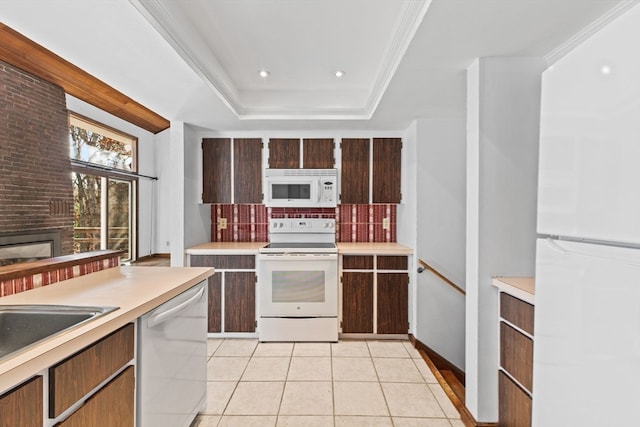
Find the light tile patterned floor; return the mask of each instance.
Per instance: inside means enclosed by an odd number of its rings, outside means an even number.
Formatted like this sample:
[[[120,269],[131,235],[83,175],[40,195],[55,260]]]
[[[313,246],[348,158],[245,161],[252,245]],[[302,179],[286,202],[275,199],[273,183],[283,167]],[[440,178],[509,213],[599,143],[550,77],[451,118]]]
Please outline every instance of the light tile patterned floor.
[[[341,341],[337,343],[259,343],[255,340],[244,339],[209,339],[209,345],[207,409],[193,422],[193,427],[464,427],[458,413],[419,354],[408,341]]]

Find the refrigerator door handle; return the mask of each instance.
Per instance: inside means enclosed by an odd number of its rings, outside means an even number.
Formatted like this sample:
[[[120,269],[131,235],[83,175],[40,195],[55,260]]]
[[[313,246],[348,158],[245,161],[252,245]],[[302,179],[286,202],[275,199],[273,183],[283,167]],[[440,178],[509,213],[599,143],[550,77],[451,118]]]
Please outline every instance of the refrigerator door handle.
[[[604,259],[610,262],[626,265],[635,266],[640,266],[640,261],[636,262],[631,261],[613,257],[600,256],[592,255],[592,254],[568,250],[562,247],[562,246],[557,240],[549,238],[545,238],[545,242],[549,248],[564,255],[569,256],[578,256],[590,258]]]

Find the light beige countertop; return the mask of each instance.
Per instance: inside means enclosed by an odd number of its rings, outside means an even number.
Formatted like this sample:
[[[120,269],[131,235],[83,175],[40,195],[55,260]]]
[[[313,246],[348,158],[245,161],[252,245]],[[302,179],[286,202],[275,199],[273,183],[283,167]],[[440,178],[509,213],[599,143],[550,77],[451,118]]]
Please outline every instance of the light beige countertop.
[[[228,255],[257,254],[259,249],[268,244],[268,242],[208,242],[186,249],[185,253],[192,255]]]
[[[0,298],[0,305],[29,304],[48,304],[86,306],[114,306],[118,309],[68,331],[43,341],[11,357],[0,362],[0,394],[54,364],[62,360],[155,308],[212,275],[215,269],[209,268],[139,267],[129,266],[109,269],[16,294]]]
[[[368,243],[337,243],[338,253],[342,255],[412,255],[414,250],[410,248],[397,243],[380,243],[370,242]]]
[[[499,289],[513,296],[534,305],[535,293],[535,279],[532,277],[494,277],[492,280],[493,285]]]

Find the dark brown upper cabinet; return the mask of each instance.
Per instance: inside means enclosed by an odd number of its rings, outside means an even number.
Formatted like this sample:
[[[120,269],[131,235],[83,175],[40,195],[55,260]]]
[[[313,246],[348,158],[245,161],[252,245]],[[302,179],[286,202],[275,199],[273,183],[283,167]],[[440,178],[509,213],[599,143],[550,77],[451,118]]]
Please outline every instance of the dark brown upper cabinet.
[[[370,144],[370,139],[342,139],[341,148],[342,159],[341,176],[341,194],[340,203],[345,204],[369,204],[369,198]]]
[[[384,138],[360,139],[342,139],[341,150],[342,154],[341,193],[340,202],[344,204],[401,203],[401,154],[402,142],[400,138]],[[369,193],[370,175],[372,184],[371,193],[371,200]]]
[[[204,138],[202,143],[203,155],[203,192],[202,197],[203,203],[262,203],[262,140],[258,138],[241,139],[219,138]],[[233,163],[233,191],[232,188],[232,176],[231,167]]]
[[[231,139],[227,138],[205,138],[202,143],[203,157],[203,192],[202,197],[203,203],[231,203]]]
[[[269,144],[269,168],[284,169],[297,169],[301,167],[309,169],[329,169],[335,167],[334,148],[334,141],[330,138],[306,138],[301,141],[300,139],[270,139]],[[302,154],[302,165],[301,162],[301,152]]]
[[[300,167],[300,139],[269,139],[269,160],[268,158],[269,168],[280,169],[291,169]]]
[[[325,138],[323,139],[303,139],[303,168],[318,169],[330,169],[335,167],[334,148],[334,140],[331,138]]]
[[[249,139],[233,139],[234,153],[234,203],[262,203],[262,141],[259,137]]]
[[[400,138],[373,138],[373,175],[372,198],[372,203],[393,203],[398,204],[401,200],[401,156],[402,142]]]

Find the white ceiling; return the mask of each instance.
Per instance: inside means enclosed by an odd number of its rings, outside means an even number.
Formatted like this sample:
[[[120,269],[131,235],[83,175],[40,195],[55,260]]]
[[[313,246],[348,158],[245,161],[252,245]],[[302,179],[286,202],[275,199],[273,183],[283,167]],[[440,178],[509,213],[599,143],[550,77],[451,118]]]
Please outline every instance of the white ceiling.
[[[128,0],[0,0],[0,21],[106,82],[125,94],[167,118],[215,130],[344,129],[400,130],[419,118],[465,117],[465,68],[478,56],[544,56],[551,62],[611,18],[635,4],[639,0]],[[271,75],[265,80],[257,75],[260,68],[268,69]],[[347,74],[340,80],[333,73],[343,69]]]

